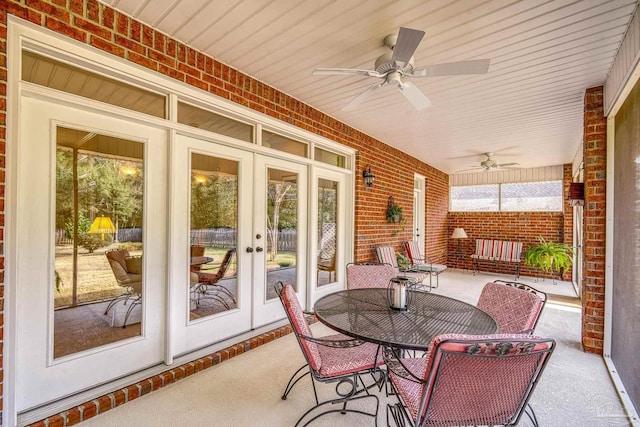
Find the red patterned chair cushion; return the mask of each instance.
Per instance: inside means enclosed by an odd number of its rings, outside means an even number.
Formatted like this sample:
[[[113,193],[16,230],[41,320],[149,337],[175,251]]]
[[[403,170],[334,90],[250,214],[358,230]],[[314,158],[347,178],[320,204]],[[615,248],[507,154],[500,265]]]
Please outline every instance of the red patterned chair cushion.
[[[291,285],[285,285],[282,290],[282,302],[289,315],[291,321],[291,325],[298,336],[313,336],[308,324],[303,310],[299,303],[296,293]],[[306,353],[311,369],[318,371],[322,365],[320,352],[316,343],[301,339],[300,341],[304,352]]]
[[[421,415],[427,414],[427,425],[506,425],[515,418],[529,392],[529,387],[536,370],[543,365],[551,352],[535,353],[552,349],[554,340],[545,340],[538,337],[509,334],[483,336],[453,335],[439,335],[431,342],[429,354],[424,358],[405,358],[400,360],[421,382],[404,378],[391,371],[390,378],[401,399],[414,421],[419,417],[420,405],[424,404]],[[506,350],[506,354],[514,357],[497,356],[494,345],[500,342],[512,343],[512,348]],[[479,351],[471,356],[469,349],[477,344]],[[523,351],[522,342],[530,346],[529,353]],[[492,344],[481,343],[488,339]]]
[[[306,320],[304,312],[301,307],[295,291],[291,285],[285,285],[282,290],[282,301],[290,317],[292,326],[300,338],[300,342],[310,367],[322,377],[330,377],[352,373],[382,365],[384,361],[376,344],[366,343],[353,347],[337,347],[322,345],[304,338],[314,336]],[[319,338],[321,340],[334,342],[345,340],[352,340],[354,339],[342,334],[337,334]]]
[[[365,343],[355,347],[342,348],[338,347],[330,347],[322,345],[317,346],[320,354],[321,366],[317,373],[324,377],[331,377],[349,374],[382,365],[384,361],[377,345],[370,343]],[[323,340],[335,341],[353,338],[340,334],[322,337]]]
[[[391,279],[397,276],[397,270],[392,266],[388,264],[378,264],[374,265],[360,264],[349,264],[346,269],[347,287],[349,289],[368,288],[387,288]]]
[[[507,285],[499,283],[490,282],[485,285],[478,300],[477,307],[485,311],[495,319],[498,325],[498,329],[500,333],[514,333],[529,332],[534,328],[545,302],[533,293]]]

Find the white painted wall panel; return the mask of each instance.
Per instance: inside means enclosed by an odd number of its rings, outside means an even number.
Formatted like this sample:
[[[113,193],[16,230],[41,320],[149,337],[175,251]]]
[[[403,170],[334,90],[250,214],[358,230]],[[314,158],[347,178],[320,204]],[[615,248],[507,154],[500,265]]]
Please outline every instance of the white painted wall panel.
[[[450,176],[450,186],[482,185],[489,184],[505,183],[524,182],[532,182],[558,180],[563,178],[563,165],[535,168],[512,169],[487,172],[456,174]]]

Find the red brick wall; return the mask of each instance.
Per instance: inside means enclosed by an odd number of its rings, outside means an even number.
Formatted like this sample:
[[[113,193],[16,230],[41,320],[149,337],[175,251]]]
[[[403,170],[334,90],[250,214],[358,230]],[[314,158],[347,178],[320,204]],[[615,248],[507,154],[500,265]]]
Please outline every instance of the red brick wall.
[[[582,342],[585,350],[592,353],[603,354],[604,319],[605,267],[605,253],[606,235],[605,231],[606,209],[606,131],[607,124],[603,106],[603,86],[587,89],[584,100],[584,183],[585,189],[583,258],[582,305],[583,316],[582,321]]]
[[[538,236],[542,236],[545,240],[559,242],[564,241],[564,215],[560,212],[495,212],[491,213],[463,212],[449,212],[449,235],[456,228],[461,227],[467,232],[468,239],[461,239],[462,257],[455,256],[457,249],[457,243],[454,238],[449,241],[449,252],[448,265],[455,268],[471,269],[472,265],[469,255],[475,252],[475,239],[488,239],[523,242],[523,254],[530,245],[538,242]],[[513,274],[516,268],[513,264],[501,262],[480,262],[480,270],[504,274]],[[540,271],[527,266],[521,262],[521,275],[535,277],[545,277]]]
[[[203,90],[270,116],[359,150],[356,165],[355,248],[354,258],[359,261],[373,259],[373,248],[380,244],[391,244],[400,249],[401,241],[411,239],[413,191],[413,173],[427,176],[426,222],[426,251],[443,262],[447,241],[448,178],[446,174],[346,125],[327,115],[182,43],[124,15],[95,0],[5,0],[0,11],[0,231],[0,248],[4,242],[4,191],[6,91],[6,30],[7,14],[14,15],[108,53]],[[404,209],[405,224],[387,224],[385,216],[385,207],[390,194]],[[376,184],[370,193],[363,190],[361,171],[370,163],[376,178]],[[0,255],[0,299],[3,295],[4,275],[4,257]],[[2,316],[0,316],[0,340],[2,335]]]
[[[451,267],[469,269],[473,268],[469,255],[475,252],[475,239],[488,239],[523,242],[523,255],[531,244],[538,243],[538,235],[549,241],[561,242],[571,245],[573,233],[572,208],[567,200],[569,186],[572,180],[570,163],[563,167],[563,212],[449,212],[448,217],[448,226],[447,235],[451,235],[455,228],[464,228],[469,238],[460,240],[460,251],[458,251],[458,242],[454,239],[449,239],[447,264]],[[516,268],[513,264],[498,262],[480,262],[481,271],[494,272],[504,274],[513,274]],[[541,271],[521,263],[521,275],[535,277],[546,277]],[[563,280],[571,280],[571,270],[563,274]]]
[[[399,251],[403,251],[401,242],[412,239],[414,171],[426,176],[427,183],[425,216],[426,220],[426,253],[432,256],[440,262],[444,262],[447,241],[448,179],[447,175],[401,152],[395,150],[389,151],[388,146],[372,140],[367,151],[360,151],[358,158],[358,176],[356,187],[355,261],[361,262],[376,260],[375,247],[382,245],[392,245]],[[387,223],[385,213],[389,196],[393,196],[395,202],[403,208],[403,221],[399,224]],[[362,168],[371,165],[372,173],[376,176],[374,187],[369,191],[363,190]]]

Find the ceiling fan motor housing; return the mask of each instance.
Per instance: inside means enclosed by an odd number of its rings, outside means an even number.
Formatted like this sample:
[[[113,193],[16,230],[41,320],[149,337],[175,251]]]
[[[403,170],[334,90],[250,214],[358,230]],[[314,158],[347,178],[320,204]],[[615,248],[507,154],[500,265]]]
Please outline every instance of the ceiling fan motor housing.
[[[402,68],[398,68],[392,61],[392,53],[385,53],[376,59],[374,67],[375,71],[381,74],[385,74],[391,71],[402,71],[403,73],[408,72],[412,72],[414,63],[414,57],[412,56],[408,63]]]
[[[481,162],[481,166],[487,169],[495,168],[497,165],[495,161],[491,159],[488,159]]]

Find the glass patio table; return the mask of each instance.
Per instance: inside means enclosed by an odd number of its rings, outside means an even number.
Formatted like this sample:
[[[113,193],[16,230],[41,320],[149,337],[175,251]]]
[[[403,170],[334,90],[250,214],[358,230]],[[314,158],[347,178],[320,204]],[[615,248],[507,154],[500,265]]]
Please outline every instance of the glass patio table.
[[[427,350],[429,344],[435,336],[447,333],[480,335],[497,333],[498,329],[496,322],[490,315],[478,308],[462,301],[436,294],[418,291],[410,291],[408,310],[404,311],[391,308],[387,295],[387,289],[377,288],[338,291],[320,298],[315,304],[314,311],[320,322],[337,331],[361,340],[406,350]]]

